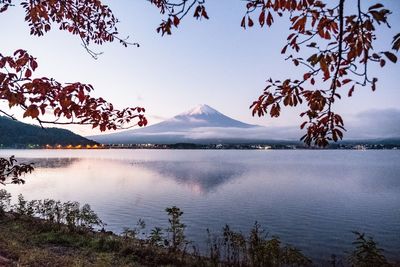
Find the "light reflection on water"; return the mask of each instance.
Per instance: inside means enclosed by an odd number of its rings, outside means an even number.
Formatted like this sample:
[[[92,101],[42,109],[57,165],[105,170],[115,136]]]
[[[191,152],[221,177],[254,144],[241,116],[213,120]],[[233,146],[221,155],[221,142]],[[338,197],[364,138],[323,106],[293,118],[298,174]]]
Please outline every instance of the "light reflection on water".
[[[90,203],[93,208],[108,225],[109,230],[120,232],[124,226],[133,227],[139,218],[143,218],[149,228],[156,226],[166,226],[167,218],[164,209],[175,204],[184,211],[183,221],[188,225],[187,234],[190,239],[204,245],[206,237],[205,230],[209,228],[214,232],[220,231],[226,222],[234,229],[247,232],[257,220],[272,234],[280,236],[284,242],[292,244],[317,259],[328,259],[332,253],[340,255],[351,248],[352,230],[368,232],[387,250],[387,255],[394,260],[400,253],[400,151],[261,151],[139,150],[0,150],[0,156],[14,155],[27,161],[36,163],[37,170],[26,178],[27,184],[23,186],[6,186],[14,196],[22,192],[27,199],[52,198],[63,200],[76,200],[82,203]]]

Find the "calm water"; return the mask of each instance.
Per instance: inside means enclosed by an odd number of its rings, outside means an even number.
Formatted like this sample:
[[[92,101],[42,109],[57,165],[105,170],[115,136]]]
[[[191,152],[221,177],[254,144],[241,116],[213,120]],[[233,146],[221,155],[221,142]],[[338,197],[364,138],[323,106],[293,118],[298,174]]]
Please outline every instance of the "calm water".
[[[0,156],[14,155],[36,163],[37,169],[33,174],[26,177],[27,185],[19,186],[11,185],[6,188],[15,196],[22,192],[27,199],[53,198],[63,200],[76,200],[82,203],[89,203],[107,224],[107,228],[120,233],[123,227],[133,227],[139,218],[144,218],[149,229],[155,226],[166,226],[167,218],[164,208],[175,205],[184,211],[183,221],[188,225],[187,236],[201,246],[205,244],[207,227],[213,232],[219,232],[226,223],[234,229],[247,232],[257,220],[271,234],[280,236],[284,243],[292,244],[319,261],[329,258],[332,253],[341,255],[350,250],[354,230],[365,232],[373,236],[386,251],[387,258],[400,260],[400,151],[285,151],[159,150],[67,150],[0,150]]]

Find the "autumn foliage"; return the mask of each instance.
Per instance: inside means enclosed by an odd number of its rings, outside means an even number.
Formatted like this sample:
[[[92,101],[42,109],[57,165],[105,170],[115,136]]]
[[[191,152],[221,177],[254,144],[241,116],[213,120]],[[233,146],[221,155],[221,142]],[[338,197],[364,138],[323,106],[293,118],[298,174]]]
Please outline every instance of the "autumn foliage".
[[[64,84],[48,77],[34,77],[33,75],[38,66],[37,60],[26,51],[18,48],[13,55],[0,55],[0,99],[7,101],[10,107],[16,106],[25,110],[24,117],[30,117],[37,120],[41,124],[45,123],[58,124],[91,124],[93,128],[98,127],[101,131],[112,130],[125,127],[133,121],[140,126],[146,125],[147,121],[143,114],[145,109],[140,107],[117,109],[110,103],[102,98],[94,98],[89,94],[94,90],[91,85],[78,82]],[[25,19],[29,26],[31,35],[42,36],[51,29],[53,24],[57,24],[60,30],[65,30],[80,38],[84,46],[91,55],[95,57],[96,53],[89,49],[90,43],[101,44],[118,40],[126,47],[129,43],[125,40],[119,38],[116,26],[117,20],[108,6],[104,5],[99,0],[72,0],[60,1],[56,0],[42,1],[22,1],[21,5],[26,14]],[[2,0],[0,4],[0,12],[4,12],[14,3],[10,0]],[[50,120],[43,119],[43,115],[51,113],[54,119]],[[0,110],[4,114],[8,114]]]
[[[151,4],[155,5],[159,10],[161,14],[166,15],[166,17],[162,22],[157,29],[157,32],[163,34],[171,35],[173,27],[177,28],[183,18],[193,9],[194,9],[193,17],[197,19],[203,19],[201,18],[209,19],[205,6],[204,7],[205,0],[190,0],[192,1],[184,0],[177,1],[161,0],[149,0]]]
[[[369,85],[374,92],[378,78],[369,76],[368,68],[370,64],[376,63],[384,67],[387,59],[393,63],[397,63],[397,57],[392,51],[375,52],[372,45],[376,39],[375,31],[379,25],[385,25],[389,27],[388,17],[391,12],[381,4],[373,4],[364,11],[361,1],[346,1],[350,4],[356,4],[356,13],[346,13],[345,0],[333,1],[301,0],[248,0],[246,5],[247,11],[241,22],[242,28],[251,27],[255,24],[252,17],[256,17],[260,26],[272,26],[275,16],[289,18],[291,25],[287,42],[280,53],[287,55],[287,60],[291,60],[295,66],[300,66],[306,69],[303,76],[296,79],[290,77],[284,80],[278,80],[268,79],[264,92],[251,106],[254,115],[264,116],[269,112],[270,117],[279,117],[282,106],[296,106],[304,102],[308,105],[306,110],[299,115],[306,120],[299,126],[306,129],[305,135],[301,138],[308,145],[313,143],[319,146],[326,146],[330,140],[337,141],[343,138],[344,124],[342,117],[333,110],[333,103],[346,95],[351,96],[356,88]],[[400,47],[400,33],[393,38],[392,49],[397,52]],[[303,54],[299,55],[301,49]]]
[[[369,64],[378,64],[383,68],[388,60],[395,64],[397,60],[396,52],[400,49],[400,33],[394,36],[391,46],[391,51],[375,51],[373,47],[376,37],[376,29],[382,25],[390,27],[388,19],[391,12],[382,5],[359,0],[337,0],[333,1],[321,0],[245,0],[245,14],[241,21],[241,25],[244,29],[253,27],[257,24],[261,27],[271,27],[279,17],[290,20],[290,33],[286,39],[286,43],[280,52],[297,67],[301,67],[305,70],[302,77],[289,77],[282,80],[268,79],[263,93],[250,106],[253,116],[262,116],[279,117],[284,106],[294,107],[303,104],[308,107],[299,115],[305,119],[300,128],[305,129],[305,133],[301,139],[308,145],[326,146],[331,141],[341,140],[345,131],[343,118],[334,111],[334,103],[345,96],[351,96],[357,88],[369,85],[372,91],[376,90],[378,78],[369,76],[368,68]],[[205,8],[204,1],[192,0],[149,0],[159,8],[161,13],[167,16],[158,30],[162,34],[171,34],[171,25],[177,27],[183,16],[189,13],[191,8],[195,18],[208,18]]]
[[[11,55],[3,55],[0,50],[0,100],[8,103],[9,107],[18,107],[25,111],[23,117],[30,117],[38,121],[40,125],[47,124],[88,124],[94,128],[98,127],[102,131],[131,127],[136,125],[144,126],[148,123],[144,115],[145,109],[141,107],[130,107],[122,109],[118,109],[104,99],[91,96],[93,88],[90,84],[84,84],[79,82],[63,83],[47,77],[35,77],[34,73],[38,66],[37,59],[22,49],[18,49]],[[46,1],[38,0],[20,2],[21,7],[26,11],[25,21],[29,24],[31,35],[42,36],[56,24],[59,30],[64,30],[79,37],[84,47],[92,57],[96,58],[99,54],[90,49],[89,45],[93,43],[99,45],[117,40],[124,46],[131,44],[118,36],[118,30],[115,26],[118,22],[109,7],[98,0],[50,0]],[[32,165],[16,164],[15,158],[7,159],[0,158],[0,183],[4,183],[9,179],[13,183],[20,183],[24,181],[18,178],[23,174],[33,170]],[[13,0],[0,0],[0,13],[4,12],[15,5]],[[4,110],[0,110],[1,114],[14,118]]]
[[[118,20],[114,15],[109,7],[105,5],[99,0],[48,0],[46,1],[40,0],[21,1],[21,6],[25,11],[25,20],[28,24],[30,28],[30,35],[41,36],[52,29],[55,23],[59,30],[63,30],[79,37],[89,54],[96,58],[99,54],[88,48],[92,42],[99,45],[108,42],[112,42],[117,40],[124,46],[133,45],[138,46],[138,43],[129,43],[126,38],[120,38],[118,35],[118,30],[116,26]],[[6,11],[16,1],[8,0],[0,0],[0,13]]]
[[[44,77],[40,78],[33,78],[32,76],[38,65],[35,58],[30,55],[24,50],[19,49],[15,52],[13,56],[4,56],[0,55],[0,99],[8,101],[9,107],[17,106],[25,110],[23,117],[30,117],[37,120],[41,124],[47,123],[58,124],[91,124],[93,128],[98,127],[101,131],[110,130],[114,130],[122,127],[133,120],[137,120],[137,124],[140,126],[146,125],[146,120],[143,114],[144,109],[140,107],[130,108],[126,108],[121,110],[115,109],[113,105],[107,102],[102,98],[95,98],[90,96],[90,92],[93,91],[93,86],[76,82],[75,83],[61,84],[53,79]],[[52,120],[46,120],[42,117],[48,112],[52,112]],[[65,120],[59,121],[60,117]]]

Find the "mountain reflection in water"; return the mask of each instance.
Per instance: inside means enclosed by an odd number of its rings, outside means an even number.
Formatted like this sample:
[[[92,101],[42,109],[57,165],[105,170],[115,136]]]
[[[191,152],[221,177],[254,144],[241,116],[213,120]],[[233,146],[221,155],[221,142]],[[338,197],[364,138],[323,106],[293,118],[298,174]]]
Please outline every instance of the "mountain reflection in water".
[[[21,163],[30,163],[34,165],[35,169],[56,168],[64,168],[69,166],[81,160],[82,159],[76,158],[18,158],[18,162]]]
[[[182,220],[187,226],[186,237],[200,245],[205,243],[207,227],[214,233],[228,223],[232,229],[247,233],[256,220],[270,233],[279,236],[284,243],[290,243],[318,261],[329,259],[332,253],[341,256],[352,249],[353,231],[364,232],[374,237],[390,259],[399,259],[400,251],[400,163],[400,151],[353,151],[331,150],[314,151],[308,150],[272,151],[162,150],[75,150],[0,150],[0,156],[15,155],[20,163],[24,159],[36,162],[36,171],[26,176],[26,184],[22,186],[8,185],[6,189],[16,198],[20,192],[29,200],[48,198],[58,199],[62,201],[73,200],[89,204],[107,224],[109,230],[121,232],[124,227],[134,227],[139,218],[144,219],[148,230],[156,226],[167,228],[168,218],[164,208],[176,205],[184,211]]]
[[[146,168],[147,169],[156,172],[160,177],[171,178],[175,180],[179,184],[185,185],[192,189],[193,192],[200,193],[208,193],[214,191],[220,186],[228,182],[241,176],[245,171],[247,167],[243,164],[238,164],[215,162],[206,162],[204,161],[200,162],[186,161],[182,162],[172,161],[150,161],[145,162],[135,162],[133,165]]]
[[[165,178],[172,179],[179,184],[186,186],[196,193],[209,193],[226,183],[241,176],[246,170],[245,164],[238,164],[215,162],[209,162],[205,161],[201,162],[186,161],[182,162],[174,161],[138,161],[106,159],[97,159],[96,163],[102,162],[107,165],[112,164],[118,169],[125,169],[129,170],[131,165],[134,168],[141,168],[156,173],[153,175]],[[47,169],[68,168],[74,165],[86,164],[90,164],[93,159],[75,158],[20,158],[18,162],[25,163],[33,163],[37,171],[41,169]],[[127,171],[127,176],[130,176],[131,171]]]

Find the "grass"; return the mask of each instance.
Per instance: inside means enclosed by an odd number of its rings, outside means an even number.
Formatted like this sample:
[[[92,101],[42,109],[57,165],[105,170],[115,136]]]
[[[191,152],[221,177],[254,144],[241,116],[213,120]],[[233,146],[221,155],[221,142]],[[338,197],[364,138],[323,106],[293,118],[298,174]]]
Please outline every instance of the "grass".
[[[144,240],[134,239],[116,235],[110,232],[97,232],[88,230],[84,231],[72,231],[65,225],[60,226],[54,223],[41,219],[25,216],[17,216],[12,213],[6,213],[0,220],[0,266],[102,266],[198,266],[190,255],[183,255],[179,252],[172,253],[168,249],[151,245]]]
[[[71,232],[66,229],[56,229],[56,226],[39,219],[27,218],[18,218],[11,214],[8,214],[0,220],[0,255],[9,260],[8,266],[142,266],[137,262],[131,262],[125,258],[119,256],[115,249],[115,245],[109,245],[112,236],[109,234],[89,232],[85,233],[75,233]]]
[[[101,231],[95,231],[94,226],[100,227],[104,224],[86,203],[82,208],[78,202],[61,202],[47,199],[43,200],[25,201],[21,194],[18,198],[18,203],[11,206],[10,201],[11,195],[0,189],[0,239],[0,266],[163,266],[230,267],[261,267],[312,266],[312,261],[296,248],[282,243],[278,236],[269,236],[257,221],[248,235],[235,231],[226,225],[220,234],[211,234],[207,229],[208,243],[208,251],[201,254],[194,244],[186,240],[185,235],[186,225],[181,222],[182,211],[176,207],[167,208],[169,227],[165,229],[156,227],[147,235],[142,233],[146,226],[144,220],[139,220],[135,228],[131,229],[126,228],[120,236],[111,232]],[[354,251],[346,259],[339,259],[332,255],[330,266],[379,267],[377,266],[399,266],[399,264],[390,264],[386,259],[383,251],[372,238],[355,231]]]

